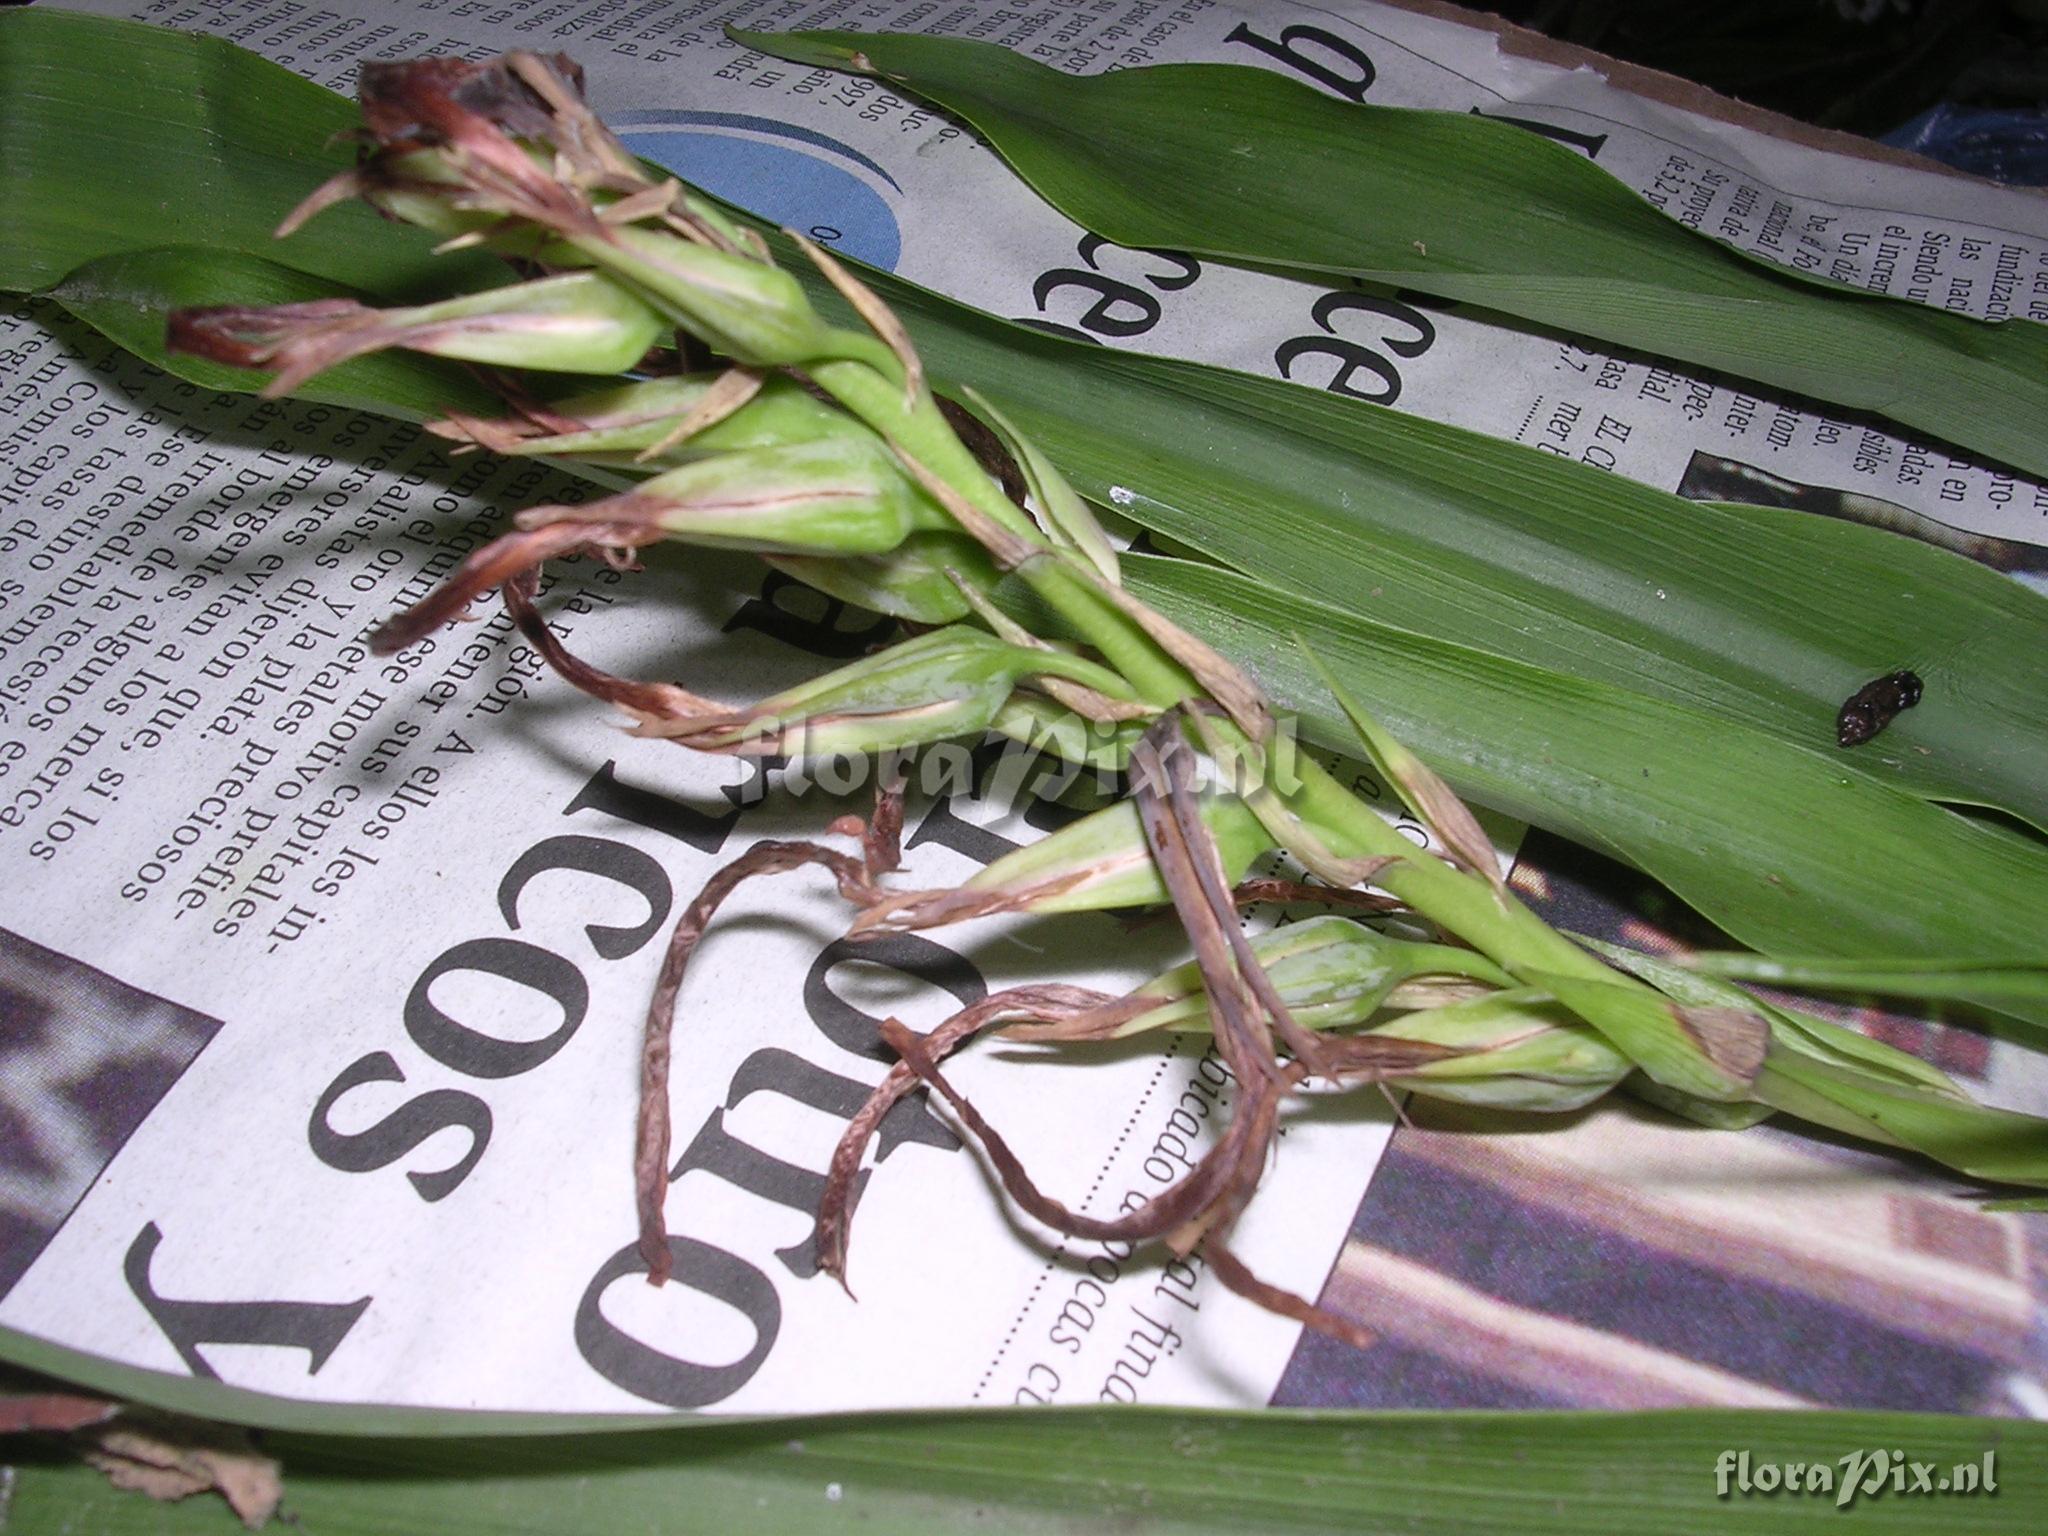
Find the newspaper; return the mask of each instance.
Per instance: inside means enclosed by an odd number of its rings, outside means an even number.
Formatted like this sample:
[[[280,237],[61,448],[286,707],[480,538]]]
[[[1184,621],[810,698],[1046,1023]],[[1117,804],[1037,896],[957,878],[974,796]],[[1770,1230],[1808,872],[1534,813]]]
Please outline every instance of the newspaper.
[[[871,785],[791,766],[750,770],[609,731],[498,616],[450,630],[390,661],[369,656],[363,635],[529,505],[588,493],[542,466],[446,458],[409,428],[342,410],[215,395],[152,373],[46,303],[19,302],[0,319],[0,378],[11,430],[0,456],[0,1103],[0,1323],[107,1356],[309,1398],[504,1408],[753,1412],[1008,1402],[1265,1403],[1299,1330],[1228,1293],[1194,1260],[1053,1239],[1007,1209],[949,1121],[918,1098],[884,1127],[853,1230],[849,1293],[816,1272],[810,1229],[829,1149],[888,1057],[876,1029],[892,1013],[922,1029],[991,988],[1048,976],[1119,990],[1180,959],[1172,930],[1099,915],[851,945],[830,883],[802,872],[748,887],[723,913],[687,979],[673,1095],[672,1285],[643,1284],[627,1178],[640,1021],[670,920],[712,871],[762,837],[809,835],[866,804]],[[832,245],[996,312],[1122,344],[1279,373],[1529,442],[1670,488],[1724,483],[1742,465],[1780,485],[1859,495],[1979,536],[2038,542],[2042,489],[1710,381],[1384,298],[1316,321],[1323,287],[1094,242],[1036,202],[968,133],[873,83],[792,67],[728,43],[723,27],[911,27],[983,37],[1078,72],[1197,57],[1265,65],[1374,101],[1500,112],[1567,139],[1671,209],[1763,251],[1978,313],[2048,314],[2048,204],[1944,176],[1827,156],[1626,96],[1595,78],[1500,55],[1490,35],[1399,9],[1127,0],[1009,6],[850,0],[161,1],[81,7],[220,33],[342,91],[366,58],[559,48],[585,64],[595,102],[638,152]],[[544,596],[557,628],[601,665],[757,697],[864,650],[882,627],[742,560],[656,550],[646,576],[565,568]],[[1228,1078],[1194,1040],[1079,1057],[978,1049],[958,1078],[1053,1192],[1107,1214],[1179,1178],[1230,1101]],[[1264,1278],[1312,1295],[1330,1274],[1390,1128],[1386,1112],[1359,1096],[1306,1103],[1291,1119],[1237,1245]],[[952,882],[1074,812],[1021,756],[988,747],[916,787],[905,883]]]

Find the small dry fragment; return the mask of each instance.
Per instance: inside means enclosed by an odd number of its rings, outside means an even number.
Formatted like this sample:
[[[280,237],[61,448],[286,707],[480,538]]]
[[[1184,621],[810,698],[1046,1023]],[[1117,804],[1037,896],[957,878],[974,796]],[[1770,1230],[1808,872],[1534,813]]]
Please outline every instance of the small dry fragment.
[[[275,1512],[282,1496],[279,1463],[255,1450],[248,1430],[165,1416],[126,1413],[81,1433],[83,1459],[106,1474],[115,1487],[136,1491],[159,1501],[175,1501],[206,1492],[218,1492],[248,1529],[261,1529]]]
[[[1698,1045],[1714,1067],[1745,1085],[1753,1085],[1768,1053],[1771,1027],[1761,1015],[1746,1009],[1715,1006],[1688,1006],[1671,1004],[1671,1011],[1683,1031]]]
[[[0,1435],[40,1431],[65,1433],[103,1422],[119,1411],[117,1404],[99,1398],[67,1393],[0,1393]]]

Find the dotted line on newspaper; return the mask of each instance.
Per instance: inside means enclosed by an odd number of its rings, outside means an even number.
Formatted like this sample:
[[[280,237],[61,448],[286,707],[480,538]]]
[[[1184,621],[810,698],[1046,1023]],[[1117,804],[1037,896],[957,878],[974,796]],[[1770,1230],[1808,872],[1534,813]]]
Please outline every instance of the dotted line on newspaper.
[[[1153,1077],[1131,1111],[1078,1208],[1086,1212],[1099,1190],[1159,1084],[1178,1057],[1181,1040],[1177,1034],[1169,1039],[1167,1048]],[[1048,1258],[1005,1334],[1002,1342],[972,1394],[973,1401],[979,1399],[991,1381],[1056,1265],[1066,1254],[1071,1239],[1062,1238]]]

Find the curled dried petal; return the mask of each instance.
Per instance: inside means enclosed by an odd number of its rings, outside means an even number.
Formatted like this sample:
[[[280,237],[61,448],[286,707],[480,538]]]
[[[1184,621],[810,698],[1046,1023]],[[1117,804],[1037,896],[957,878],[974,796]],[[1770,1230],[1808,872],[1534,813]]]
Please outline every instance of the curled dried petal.
[[[597,547],[637,547],[661,537],[659,530],[615,524],[563,523],[504,535],[469,555],[440,587],[402,614],[380,626],[370,637],[373,654],[389,655],[465,613],[474,599],[535,569],[545,561]]]

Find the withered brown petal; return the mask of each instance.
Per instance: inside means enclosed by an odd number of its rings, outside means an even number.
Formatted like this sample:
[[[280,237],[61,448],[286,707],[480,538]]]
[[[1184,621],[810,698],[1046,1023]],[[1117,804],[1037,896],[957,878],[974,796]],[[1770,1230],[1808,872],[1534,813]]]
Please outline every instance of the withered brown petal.
[[[846,1258],[851,1222],[857,1203],[857,1176],[866,1148],[893,1107],[920,1083],[915,1071],[899,1059],[851,1119],[832,1156],[818,1214],[815,1245],[818,1267],[847,1286]],[[983,1031],[1020,1018],[1049,1019],[1087,1008],[1102,1000],[1105,994],[1063,983],[1005,989],[957,1011],[924,1037],[923,1048],[928,1059],[936,1064]]]
[[[671,1132],[668,1089],[673,1028],[677,1000],[687,967],[711,920],[725,900],[751,877],[781,873],[808,865],[822,865],[833,874],[843,897],[858,904],[874,899],[874,871],[850,855],[807,841],[763,840],[713,874],[677,921],[651,998],[645,1024],[635,1162],[635,1180],[640,1229],[638,1245],[651,1285],[665,1284],[671,1269],[665,1214]]]

